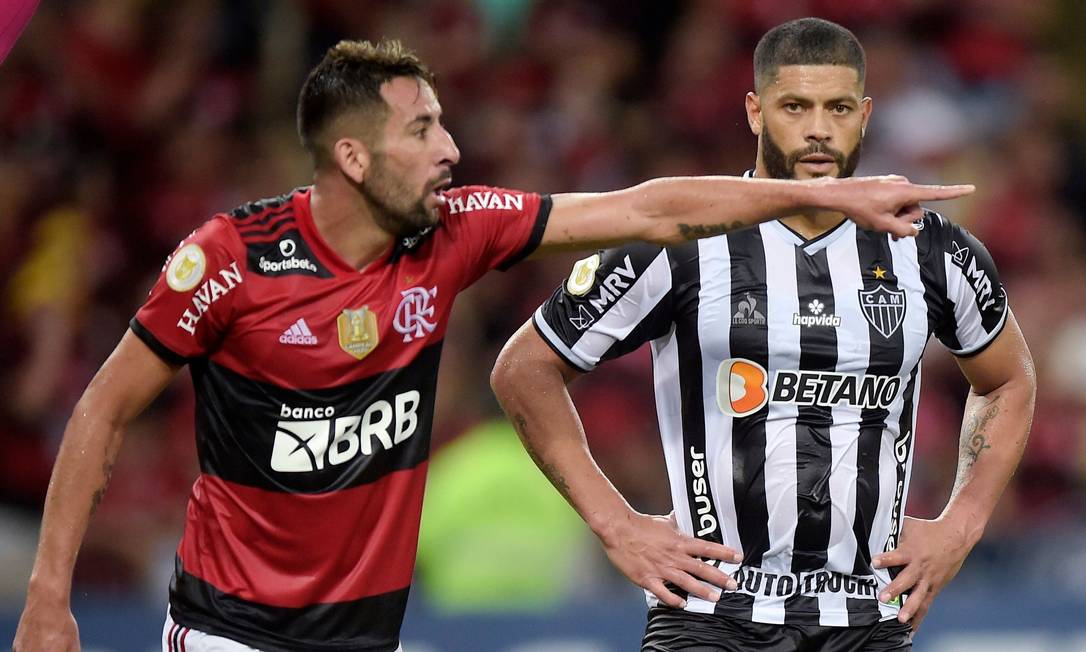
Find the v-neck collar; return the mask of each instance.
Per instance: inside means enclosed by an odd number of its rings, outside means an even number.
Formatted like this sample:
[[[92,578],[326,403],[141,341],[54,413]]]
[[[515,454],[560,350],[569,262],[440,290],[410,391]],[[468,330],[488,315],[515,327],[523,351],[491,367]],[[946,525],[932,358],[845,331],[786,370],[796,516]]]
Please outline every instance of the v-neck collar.
[[[789,227],[780,220],[775,220],[766,224],[767,227],[775,232],[783,239],[791,243],[809,255],[813,255],[826,248],[846,234],[855,231],[855,224],[846,218],[829,230],[811,239],[806,239],[794,230]]]

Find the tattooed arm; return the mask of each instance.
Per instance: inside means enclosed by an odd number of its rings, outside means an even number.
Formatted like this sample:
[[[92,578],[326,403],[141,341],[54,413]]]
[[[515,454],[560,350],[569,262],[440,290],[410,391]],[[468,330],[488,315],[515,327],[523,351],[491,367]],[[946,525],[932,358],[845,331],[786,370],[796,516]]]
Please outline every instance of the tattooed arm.
[[[47,492],[37,553],[28,589],[26,605],[17,630],[14,646],[15,652],[78,649],[78,633],[70,609],[71,580],[77,554],[90,519],[104,495],[126,426],[172,379],[178,369],[167,365],[129,330],[98,372],[75,407],[66,427]]]
[[[491,377],[491,384],[504,409],[512,421],[526,449],[537,465],[600,539],[611,562],[634,583],[654,593],[664,603],[678,608],[684,601],[665,587],[664,582],[669,581],[691,594],[713,601],[719,597],[719,592],[697,581],[704,580],[718,587],[734,588],[734,581],[719,569],[698,559],[702,557],[732,562],[739,560],[738,553],[725,546],[680,534],[672,518],[643,515],[632,509],[595,463],[587,445],[582,425],[566,388],[567,384],[579,375],[553,352],[529,324],[525,324],[508,342],[499,357]]]
[[[899,620],[919,626],[934,597],[959,570],[966,556],[980,538],[1004,489],[1015,471],[1023,453],[1032,419],[1036,386],[1033,362],[1018,325],[1012,313],[1003,331],[989,347],[975,357],[959,359],[959,365],[971,385],[961,431],[956,479],[949,501],[939,518],[932,521],[906,518],[900,545],[894,550],[874,557],[875,567],[904,567],[880,598],[888,602],[907,592],[908,598],[899,615]]]
[[[665,244],[718,235],[781,217],[817,210],[842,212],[864,229],[891,233],[895,236],[908,236],[916,233],[913,223],[921,217],[919,202],[952,199],[973,192],[973,186],[922,186],[909,183],[904,177],[896,176],[798,181],[720,176],[657,178],[623,190],[600,193],[574,193],[554,195],[552,208],[536,256],[558,251],[606,248],[637,240]]]

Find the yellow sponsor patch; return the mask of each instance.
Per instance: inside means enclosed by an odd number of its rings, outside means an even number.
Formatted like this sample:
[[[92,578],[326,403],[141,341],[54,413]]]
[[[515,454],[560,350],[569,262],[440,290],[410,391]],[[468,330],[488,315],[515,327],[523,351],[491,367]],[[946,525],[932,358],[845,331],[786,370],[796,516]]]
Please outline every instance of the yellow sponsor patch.
[[[338,316],[337,323],[340,347],[346,352],[359,360],[367,356],[379,343],[379,334],[376,316],[366,305],[361,308],[354,310],[346,309]]]
[[[166,270],[166,280],[169,287],[178,292],[186,292],[197,286],[203,278],[206,271],[206,257],[200,246],[194,243],[190,243],[179,250],[170,261]]]
[[[566,284],[566,290],[571,294],[575,296],[583,296],[595,285],[595,273],[602,261],[599,253],[580,260],[575,263]]]

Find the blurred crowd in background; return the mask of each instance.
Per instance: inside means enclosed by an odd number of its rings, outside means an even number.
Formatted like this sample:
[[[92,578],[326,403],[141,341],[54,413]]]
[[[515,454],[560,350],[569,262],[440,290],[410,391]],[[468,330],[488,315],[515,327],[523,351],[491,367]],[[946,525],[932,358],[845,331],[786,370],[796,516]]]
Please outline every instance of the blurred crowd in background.
[[[868,53],[867,94],[875,99],[859,174],[902,173],[919,182],[975,182],[975,196],[935,208],[977,233],[994,255],[1037,364],[1040,388],[1032,436],[1022,465],[962,578],[991,576],[1086,587],[1086,340],[1086,46],[1080,37],[1086,6],[1074,0],[694,0],[687,1],[379,0],[72,0],[45,2],[0,71],[0,524],[0,601],[21,601],[53,457],[70,410],[93,374],[120,338],[176,242],[215,213],[310,182],[310,164],[296,138],[294,116],[297,93],[308,69],[340,38],[398,37],[417,50],[436,72],[445,121],[463,153],[453,180],[548,192],[609,190],[667,174],[739,174],[753,166],[756,142],[746,123],[742,97],[752,86],[751,51],[763,32],[782,21],[810,14],[834,20],[856,31]],[[628,590],[568,509],[541,508],[515,487],[541,479],[509,430],[491,421],[501,415],[486,380],[500,345],[568,273],[573,255],[494,273],[459,299],[445,349],[434,432],[435,467],[449,461],[430,487],[420,566],[422,588],[452,558],[504,552],[512,568],[538,553],[552,599],[585,593],[589,582]],[[196,465],[191,387],[185,374],[129,429],[110,487],[87,536],[75,577],[77,590],[139,592],[162,602]],[[651,366],[646,350],[613,362],[573,386],[593,451],[608,474],[638,510],[667,513],[670,503],[651,392]],[[953,480],[966,384],[951,357],[934,341],[926,359],[909,514],[931,518],[942,508]],[[499,528],[513,522],[527,548],[483,545]],[[539,505],[560,497],[546,486]],[[523,473],[499,472],[518,463]]]

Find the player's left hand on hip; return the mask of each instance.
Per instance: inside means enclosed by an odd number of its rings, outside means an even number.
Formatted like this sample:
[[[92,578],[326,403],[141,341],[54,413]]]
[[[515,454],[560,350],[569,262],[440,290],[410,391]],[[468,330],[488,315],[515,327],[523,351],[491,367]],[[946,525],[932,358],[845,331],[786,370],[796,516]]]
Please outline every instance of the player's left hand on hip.
[[[875,568],[900,568],[897,577],[880,593],[879,600],[889,604],[904,593],[906,597],[898,616],[899,622],[911,624],[914,630],[918,629],[935,597],[958,572],[973,545],[962,526],[948,519],[923,520],[906,516],[898,545],[895,549],[873,556],[872,563]]]

